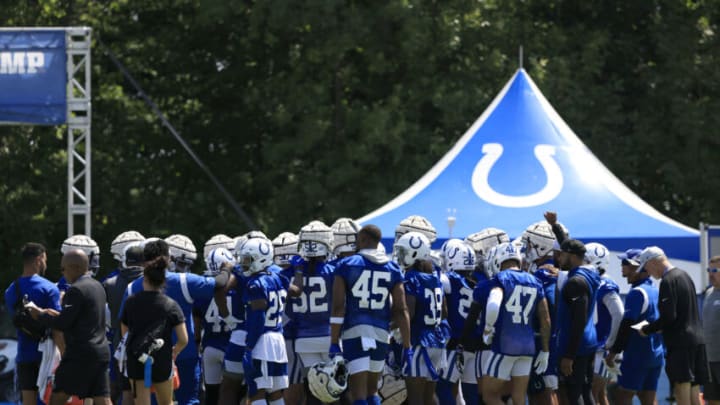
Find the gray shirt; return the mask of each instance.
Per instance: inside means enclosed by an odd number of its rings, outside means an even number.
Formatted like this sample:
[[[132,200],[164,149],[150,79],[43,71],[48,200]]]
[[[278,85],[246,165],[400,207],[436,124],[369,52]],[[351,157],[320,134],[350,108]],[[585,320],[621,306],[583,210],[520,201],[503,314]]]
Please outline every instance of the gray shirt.
[[[712,288],[708,290],[708,291],[705,297],[703,308],[703,325],[706,342],[720,342],[720,290]],[[720,362],[720,345],[714,344],[706,344],[706,350],[708,361],[715,362]]]

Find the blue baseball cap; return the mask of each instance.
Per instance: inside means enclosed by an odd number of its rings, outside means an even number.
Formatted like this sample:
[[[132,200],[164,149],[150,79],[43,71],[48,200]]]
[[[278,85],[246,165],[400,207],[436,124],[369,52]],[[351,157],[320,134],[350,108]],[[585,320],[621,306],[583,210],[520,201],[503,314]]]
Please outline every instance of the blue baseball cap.
[[[617,256],[619,260],[626,262],[631,265],[636,266],[640,266],[640,264],[637,260],[637,256],[639,256],[642,251],[641,249],[632,248],[627,250],[623,253]]]

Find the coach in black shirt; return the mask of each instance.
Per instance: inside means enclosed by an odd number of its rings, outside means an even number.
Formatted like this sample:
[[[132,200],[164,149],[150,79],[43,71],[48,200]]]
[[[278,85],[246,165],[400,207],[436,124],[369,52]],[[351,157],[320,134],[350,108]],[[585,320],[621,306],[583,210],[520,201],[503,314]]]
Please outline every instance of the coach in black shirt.
[[[33,309],[32,314],[49,327],[63,332],[66,346],[63,356],[55,374],[55,383],[49,405],[64,405],[71,394],[83,398],[93,398],[95,404],[111,404],[110,397],[108,368],[110,356],[108,343],[105,333],[106,320],[105,315],[106,294],[102,284],[93,278],[88,270],[88,258],[82,250],[72,250],[64,254],[61,264],[64,276],[71,285],[64,296],[61,313],[51,309]]]
[[[644,249],[636,259],[639,264],[638,271],[646,271],[655,279],[662,279],[659,291],[659,319],[643,327],[641,331],[642,335],[661,332],[666,348],[666,373],[673,386],[674,395],[678,405],[688,405],[699,402],[699,384],[706,384],[709,373],[706,358],[703,331],[699,316],[696,291],[693,281],[685,271],[675,267],[668,260],[663,250],[655,245]],[[691,403],[691,397],[696,400]]]

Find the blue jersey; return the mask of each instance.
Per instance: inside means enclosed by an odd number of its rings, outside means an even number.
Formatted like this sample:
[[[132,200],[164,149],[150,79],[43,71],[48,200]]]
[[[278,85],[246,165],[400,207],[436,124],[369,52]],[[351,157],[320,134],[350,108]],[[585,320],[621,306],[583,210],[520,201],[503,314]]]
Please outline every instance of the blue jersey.
[[[70,285],[67,281],[64,276],[61,276],[57,283],[56,284],[57,287],[60,292],[64,293],[69,289]]]
[[[598,346],[600,348],[604,348],[610,333],[612,322],[611,316],[606,306],[604,305],[603,300],[607,294],[619,294],[619,286],[610,278],[606,276],[602,276],[600,279],[600,283],[598,290],[596,303],[597,307],[597,318],[596,331]]]
[[[244,322],[244,309],[241,298],[236,289],[232,289],[227,292],[227,305],[229,312],[229,323],[220,317],[219,310],[214,298],[203,297],[196,300],[193,305],[201,317],[203,334],[202,337],[202,345],[204,348],[209,347],[213,347],[223,351],[226,349],[232,331]],[[240,320],[234,316],[241,309]]]
[[[293,298],[288,297],[287,305],[286,305],[284,313],[283,333],[285,340],[291,340],[295,339],[297,334],[296,325],[294,320],[293,307],[292,302]],[[280,276],[288,280],[288,285],[291,283],[294,277],[294,270],[292,266],[291,266],[286,269],[281,269]]]
[[[590,295],[588,303],[587,319],[580,345],[579,344],[577,355],[588,355],[594,353],[597,347],[597,339],[596,332],[593,320],[593,316],[595,309],[597,294],[600,282],[599,274],[593,269],[582,267],[578,267],[568,272],[568,280],[573,277],[582,277],[587,284],[589,289]],[[559,292],[560,295],[556,302],[557,308],[558,329],[557,330],[557,345],[560,355],[564,355],[568,345],[570,326],[570,314],[568,306],[561,294],[568,284],[566,283]]]
[[[465,277],[452,271],[445,273],[448,283],[443,289],[446,301],[448,316],[448,320],[451,332],[450,337],[454,339],[461,338],[465,321],[468,315],[470,306],[473,298],[473,291],[470,287]]]
[[[118,275],[120,272],[120,267],[117,267],[106,276],[105,277],[101,279],[101,283],[103,283],[107,280]]]
[[[430,274],[411,269],[405,273],[405,282],[404,286],[406,296],[413,296],[415,299],[415,304],[414,313],[410,320],[411,330],[411,343],[413,346],[420,345],[424,347],[429,347],[440,348],[444,347],[444,335],[442,335],[440,328],[442,317],[442,304],[443,298],[442,285],[436,274]]]
[[[303,290],[300,296],[288,299],[291,309],[288,314],[293,321],[296,329],[295,338],[325,337],[330,335],[330,314],[332,303],[332,295],[334,268],[330,264],[323,262],[317,262],[314,269],[307,268],[308,263],[300,257],[295,257],[292,262],[294,271],[302,271],[304,275]]]
[[[43,277],[38,275],[33,275],[28,277],[20,277],[7,288],[5,292],[5,302],[7,306],[8,313],[14,314],[16,305],[18,305],[16,289],[20,284],[20,297],[27,295],[29,301],[41,308],[51,308],[61,312],[60,299],[60,294],[56,285]],[[16,362],[27,362],[40,361],[42,356],[38,349],[38,341],[33,340],[23,333],[17,331],[18,341]],[[18,304],[22,305],[22,301]]]
[[[507,269],[497,274],[491,289],[499,287],[503,290],[503,297],[495,327],[497,334],[492,342],[491,348],[494,352],[514,356],[535,356],[535,336],[533,326],[538,302],[544,298],[544,291],[541,284],[535,277],[524,271]]]
[[[658,299],[659,293],[658,288],[654,286],[651,280],[648,278],[633,284],[626,298],[625,305],[625,310],[623,318],[631,320],[635,323],[640,322],[644,320],[651,323],[659,318]],[[627,345],[624,351],[624,362],[629,362],[629,364],[641,364],[645,367],[656,367],[662,365],[663,361],[664,349],[661,334],[651,334],[646,337],[641,337],[637,331],[633,329],[628,339]]]
[[[188,345],[178,355],[178,359],[183,359],[196,358],[198,355],[197,347],[193,338],[194,334],[194,324],[192,314],[193,304],[195,300],[204,298],[209,300],[213,297],[215,285],[215,278],[201,276],[191,273],[175,273],[166,270],[165,294],[177,302],[184,314],[187,331],[189,338]],[[143,275],[131,283],[129,290],[129,294],[134,294],[143,290]],[[120,315],[128,294],[127,290],[121,306]],[[173,332],[173,345],[177,339]]]
[[[358,325],[369,325],[384,330],[389,330],[389,324],[391,316],[390,295],[394,287],[403,282],[403,276],[397,264],[391,261],[384,261],[380,258],[369,258],[360,254],[355,254],[339,261],[335,271],[335,277],[340,277],[345,281],[346,293],[345,313],[343,328],[345,330]]]
[[[477,323],[477,326],[475,330],[475,336],[482,336],[485,325],[485,319],[484,312],[491,288],[492,288],[495,277],[493,278],[478,282],[473,291],[472,297],[473,301],[480,306],[481,310]]]
[[[245,291],[243,295],[243,299],[246,309],[246,316],[247,344],[248,348],[252,348],[263,333],[274,332],[282,333],[283,329],[282,324],[282,320],[287,297],[288,282],[286,278],[280,276],[277,272],[263,271],[252,275],[247,279]],[[252,310],[251,303],[258,300],[265,300],[268,306],[263,310]]]

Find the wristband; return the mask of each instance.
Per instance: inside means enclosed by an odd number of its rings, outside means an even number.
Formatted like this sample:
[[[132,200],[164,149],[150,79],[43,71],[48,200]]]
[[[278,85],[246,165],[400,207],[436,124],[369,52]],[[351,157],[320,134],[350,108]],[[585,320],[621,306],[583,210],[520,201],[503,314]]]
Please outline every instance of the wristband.
[[[344,317],[331,317],[330,320],[330,324],[337,324],[342,325],[344,322]]]

